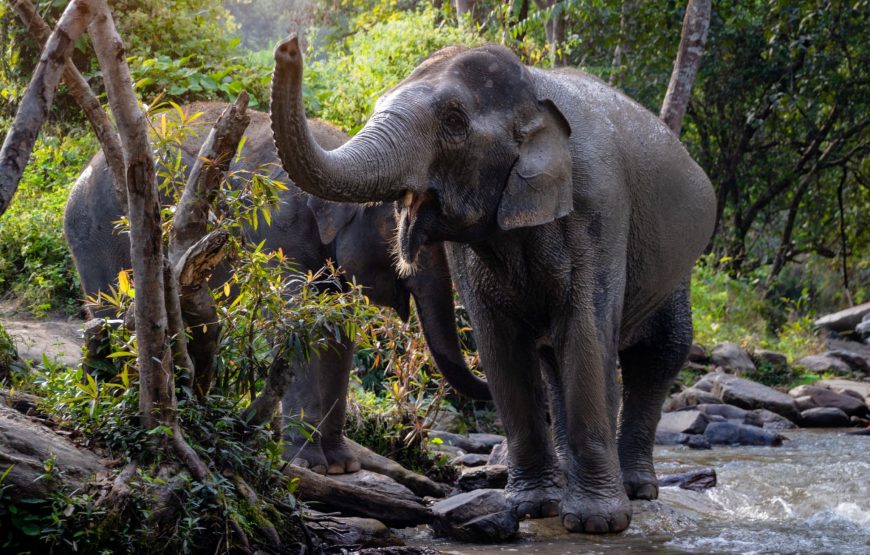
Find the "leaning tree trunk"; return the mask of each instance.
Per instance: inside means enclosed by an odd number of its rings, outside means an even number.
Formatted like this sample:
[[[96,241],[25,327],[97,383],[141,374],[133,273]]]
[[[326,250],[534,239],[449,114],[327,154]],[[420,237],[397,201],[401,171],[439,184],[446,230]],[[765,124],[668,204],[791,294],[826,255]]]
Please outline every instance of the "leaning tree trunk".
[[[689,0],[686,9],[679,48],[665,98],[662,107],[660,117],[676,135],[679,135],[695,78],[701,62],[710,21],[711,11],[711,0]]]
[[[56,90],[66,66],[66,61],[73,49],[77,39],[84,31],[94,14],[94,0],[73,0],[64,11],[55,30],[48,39],[32,78],[0,151],[0,217],[5,212],[17,188],[41,127],[52,105]]]

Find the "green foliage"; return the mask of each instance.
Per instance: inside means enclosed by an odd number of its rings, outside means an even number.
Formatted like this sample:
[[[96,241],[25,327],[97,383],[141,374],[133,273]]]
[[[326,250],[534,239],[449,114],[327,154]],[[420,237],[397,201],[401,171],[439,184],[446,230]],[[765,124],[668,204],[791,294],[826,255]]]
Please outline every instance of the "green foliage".
[[[430,8],[417,12],[396,12],[360,32],[353,34],[325,51],[326,59],[317,59],[310,54],[311,61],[306,68],[306,97],[309,113],[338,125],[352,134],[360,129],[372,111],[376,100],[385,92],[399,83],[428,55],[445,46],[457,44],[476,45],[483,41],[478,35],[439,23],[436,12]]]
[[[38,140],[17,192],[9,208],[0,221],[0,295],[13,294],[23,307],[38,315],[57,308],[73,311],[78,307],[80,295],[78,281],[63,235],[62,226],[63,209],[70,189],[81,170],[96,150],[96,142],[90,134],[73,134],[60,138],[48,134]]]

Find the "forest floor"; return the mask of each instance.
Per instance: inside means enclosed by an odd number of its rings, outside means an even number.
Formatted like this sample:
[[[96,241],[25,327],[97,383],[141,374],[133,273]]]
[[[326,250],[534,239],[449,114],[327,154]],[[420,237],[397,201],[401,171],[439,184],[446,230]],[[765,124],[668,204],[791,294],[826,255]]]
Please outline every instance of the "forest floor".
[[[18,310],[14,302],[0,299],[0,324],[14,340],[20,358],[40,361],[44,353],[50,361],[68,365],[75,365],[80,357],[82,340],[81,329],[84,322],[81,318],[67,315],[61,312],[50,313],[44,318],[36,318],[26,312]]]

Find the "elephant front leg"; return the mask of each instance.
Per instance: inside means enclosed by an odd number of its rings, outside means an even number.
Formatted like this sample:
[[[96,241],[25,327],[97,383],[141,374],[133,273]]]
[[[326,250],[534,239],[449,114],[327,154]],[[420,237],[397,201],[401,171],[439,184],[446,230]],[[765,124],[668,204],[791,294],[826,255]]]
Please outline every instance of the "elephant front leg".
[[[284,430],[284,459],[294,464],[307,468],[319,474],[326,474],[328,466],[327,460],[321,448],[319,425],[322,420],[319,378],[313,363],[316,355],[312,355],[312,360],[308,362],[298,359],[294,360],[294,379],[285,392],[282,401],[282,410]]]
[[[331,341],[326,349],[319,354],[314,369],[319,378],[320,404],[324,414],[320,423],[321,447],[328,464],[326,473],[333,474],[353,473],[361,468],[360,462],[354,451],[348,444],[343,434],[343,429],[346,418],[347,395],[354,345],[352,341],[343,335],[340,342]]]
[[[561,509],[562,522],[566,529],[573,532],[597,533],[620,532],[627,528],[631,520],[631,506],[623,488],[616,444],[616,417],[619,387],[616,378],[616,337],[611,335],[617,327],[611,322],[596,322],[593,316],[580,314],[569,323],[567,332],[558,345],[559,368],[555,375],[560,379],[556,388],[564,397],[563,403],[554,403],[555,408],[563,410],[565,414],[556,414],[555,419],[563,421],[564,437],[567,442],[566,456],[563,465],[567,483]]]
[[[557,465],[550,433],[546,423],[546,399],[538,359],[530,332],[504,319],[484,318],[480,312],[472,316],[477,333],[479,354],[487,373],[488,383],[506,434],[509,450],[509,477],[505,492],[520,517],[541,518],[558,515],[562,494],[562,477]]]

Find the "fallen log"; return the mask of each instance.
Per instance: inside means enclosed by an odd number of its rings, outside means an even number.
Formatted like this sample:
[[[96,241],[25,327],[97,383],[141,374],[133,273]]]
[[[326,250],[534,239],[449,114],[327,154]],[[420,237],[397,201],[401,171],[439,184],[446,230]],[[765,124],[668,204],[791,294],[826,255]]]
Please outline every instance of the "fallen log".
[[[411,471],[388,458],[380,455],[363,446],[345,437],[346,442],[360,462],[362,468],[388,477],[405,486],[418,496],[443,497],[452,489],[444,484],[440,484],[426,477]]]
[[[375,519],[395,528],[415,526],[432,522],[434,516],[430,509],[421,504],[393,498],[355,485],[346,484],[295,465],[287,464],[283,470],[284,475],[295,482],[297,495],[302,501],[317,502],[317,510],[336,511],[348,516],[355,516]]]

